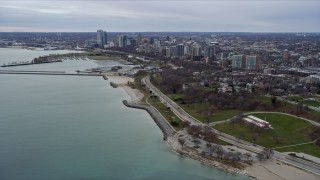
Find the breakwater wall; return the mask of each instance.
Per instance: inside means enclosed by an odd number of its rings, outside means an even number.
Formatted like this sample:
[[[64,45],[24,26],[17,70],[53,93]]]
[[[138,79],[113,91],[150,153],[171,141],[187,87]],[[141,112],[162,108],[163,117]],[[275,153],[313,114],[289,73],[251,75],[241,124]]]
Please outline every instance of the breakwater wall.
[[[101,76],[104,80],[108,80],[108,78],[106,74],[94,73],[67,73],[63,71],[24,71],[6,70],[0,70],[0,74],[19,74],[38,75],[56,75],[77,76]]]
[[[163,133],[164,135],[164,140],[168,139],[166,138],[172,136],[173,136],[175,132],[174,131],[172,128],[163,117],[163,116],[156,111],[153,107],[148,106],[134,103],[130,102],[126,101],[128,100],[123,100],[123,104],[128,107],[133,108],[146,110],[151,116],[154,120]]]
[[[42,64],[49,63],[62,62],[62,60],[56,60],[54,61],[47,61],[33,62],[35,61],[27,62],[18,63],[20,62],[16,63],[18,62],[16,62],[9,64],[4,64],[0,66],[1,67],[7,67],[22,66],[29,65]]]
[[[27,75],[25,74],[34,75],[56,75],[73,76],[101,76],[106,80],[108,79],[107,76],[99,73],[67,73],[63,71],[16,71],[0,70],[0,74],[20,74]]]

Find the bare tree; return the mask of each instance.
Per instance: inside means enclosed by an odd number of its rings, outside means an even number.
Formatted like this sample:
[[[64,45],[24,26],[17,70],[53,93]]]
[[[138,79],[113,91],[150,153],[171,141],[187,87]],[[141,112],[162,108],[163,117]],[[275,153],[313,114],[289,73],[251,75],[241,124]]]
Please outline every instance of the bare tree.
[[[234,154],[235,153],[228,151],[230,152],[225,153],[225,159],[231,160],[233,158]]]
[[[235,152],[237,153],[233,153],[233,156],[231,158],[233,164],[235,164],[235,162],[240,160],[242,155],[241,154],[240,152]]]
[[[180,138],[179,136],[178,141],[182,148],[183,150],[186,140],[185,142],[185,138],[181,137]]]
[[[259,160],[260,162],[265,160],[266,158],[264,153],[262,151],[260,154],[259,152],[256,156]]]
[[[202,142],[198,139],[194,139],[196,140],[193,140],[195,147],[198,148],[201,143]]]
[[[217,153],[219,158],[222,159],[223,155],[224,157],[225,152],[222,146],[221,145],[217,145],[217,148],[216,153]]]
[[[265,147],[262,152],[267,159],[271,158],[273,156],[274,152],[271,148],[269,148]]]
[[[250,153],[246,152],[244,155],[244,157],[248,160],[252,160],[251,157],[252,159],[252,155]]]

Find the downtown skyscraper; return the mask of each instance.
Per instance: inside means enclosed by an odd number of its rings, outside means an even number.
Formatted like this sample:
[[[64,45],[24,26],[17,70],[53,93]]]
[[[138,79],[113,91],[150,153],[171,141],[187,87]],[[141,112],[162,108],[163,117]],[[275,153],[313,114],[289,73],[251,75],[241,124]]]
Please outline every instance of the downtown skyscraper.
[[[104,48],[105,46],[106,44],[107,46],[107,32],[104,31],[100,29],[101,30],[97,30],[97,43],[100,48]]]

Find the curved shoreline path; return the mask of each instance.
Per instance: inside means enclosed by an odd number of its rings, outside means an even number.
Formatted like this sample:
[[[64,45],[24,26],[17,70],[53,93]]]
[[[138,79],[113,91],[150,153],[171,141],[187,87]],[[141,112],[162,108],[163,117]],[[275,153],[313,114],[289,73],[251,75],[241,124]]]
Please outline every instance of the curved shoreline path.
[[[160,101],[165,102],[171,109],[175,114],[184,120],[196,125],[205,125],[205,124],[196,119],[183,110],[183,109],[168,97],[165,95],[157,88],[150,82],[150,76],[145,76],[147,77],[142,78],[141,82],[146,85],[147,88],[153,93],[159,97]],[[315,174],[320,175],[320,165],[300,159],[294,158],[286,154],[275,151],[274,152],[274,158],[281,161],[304,170],[311,172]],[[229,143],[239,147],[253,152],[260,153],[263,151],[264,147],[245,141],[219,131],[212,128],[216,133],[218,138]]]
[[[126,101],[128,100],[123,100],[123,104],[128,107],[133,108],[142,109],[147,111],[151,116],[162,131],[164,135],[164,139],[168,139],[166,138],[172,136],[176,133],[175,132],[171,127],[160,113],[153,107],[139,104],[140,103],[130,102]]]

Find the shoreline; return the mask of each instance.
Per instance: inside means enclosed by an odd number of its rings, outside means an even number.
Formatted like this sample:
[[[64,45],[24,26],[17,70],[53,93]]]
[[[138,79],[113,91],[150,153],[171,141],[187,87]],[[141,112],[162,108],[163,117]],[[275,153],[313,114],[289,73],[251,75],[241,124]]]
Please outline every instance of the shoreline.
[[[178,142],[178,133],[175,133],[174,135],[166,137],[164,140],[165,144],[175,153],[178,155],[186,157],[197,161],[208,166],[214,167],[219,169],[224,170],[230,173],[239,174],[244,175],[250,177],[247,173],[246,169],[241,170],[222,163],[218,161],[214,160],[212,160],[202,157],[198,153],[184,150],[182,150],[181,146]],[[133,89],[129,86],[128,86],[126,82],[134,82],[134,79],[129,77],[123,76],[108,76],[108,80],[115,83],[121,88],[130,96],[130,100],[127,100],[136,103],[140,102],[144,96],[139,90],[135,89]]]
[[[235,168],[230,165],[223,163],[213,159],[209,159],[200,155],[198,152],[187,150],[182,149],[182,148],[178,141],[178,132],[172,136],[167,137],[164,141],[171,150],[178,155],[193,159],[205,165],[224,170],[230,173],[235,174],[243,175],[249,178],[254,179],[264,180],[275,179],[275,180],[294,179],[301,180],[299,179],[318,180],[320,177],[314,174],[297,168],[274,159],[272,159],[262,162],[253,162],[252,165],[246,165],[246,167],[242,169]],[[132,89],[128,84],[128,82],[134,82],[134,78],[123,76],[108,76],[108,79],[112,82],[114,82],[130,96],[130,101],[136,103],[140,103],[144,96],[140,91],[136,89]]]
[[[177,155],[183,156],[189,158],[190,158],[199,162],[202,164],[213,167],[229,172],[229,173],[243,175],[249,177],[254,178],[256,177],[253,177],[248,174],[246,169],[242,169],[242,170],[222,163],[216,160],[213,160],[203,157],[197,153],[195,152],[184,150],[183,150],[181,146],[178,142],[178,133],[177,133],[173,136],[168,138],[165,142],[173,151],[173,152],[177,153]]]

